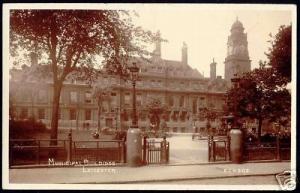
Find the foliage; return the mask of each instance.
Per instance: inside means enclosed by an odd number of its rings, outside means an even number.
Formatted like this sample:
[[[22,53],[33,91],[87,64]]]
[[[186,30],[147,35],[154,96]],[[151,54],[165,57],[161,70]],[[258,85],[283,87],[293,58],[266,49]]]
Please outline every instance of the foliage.
[[[40,133],[47,132],[47,130],[46,125],[39,121],[34,120],[36,119],[31,118],[27,120],[10,120],[9,123],[9,133],[10,139],[24,139],[33,138],[36,134]]]
[[[131,56],[146,55],[145,47],[147,43],[151,41],[154,35],[149,31],[145,31],[141,28],[133,25],[130,12],[119,10],[11,10],[10,15],[10,52],[12,56],[18,55],[18,50],[23,49],[30,52],[38,53],[38,56],[44,56],[44,60],[47,65],[38,65],[33,68],[35,73],[43,73],[41,77],[48,76],[52,77],[53,85],[53,94],[52,117],[52,131],[51,138],[56,139],[57,137],[59,100],[63,83],[67,77],[74,76],[78,76],[83,80],[90,82],[95,81],[102,70],[104,64],[105,69],[111,73],[122,74],[126,68],[128,61]],[[105,62],[100,63],[97,57],[102,59]]]
[[[147,102],[146,107],[149,116],[150,122],[153,125],[155,125],[155,130],[159,130],[161,119],[162,114],[166,113],[166,112],[168,109],[168,107],[163,104],[160,99],[154,98],[150,98]]]
[[[254,69],[253,71],[246,74],[239,80],[239,87],[230,89],[227,94],[228,98],[228,108],[229,112],[236,112],[236,117],[246,117],[258,119],[259,123],[258,133],[260,137],[262,121],[267,120],[271,122],[278,122],[282,124],[286,124],[280,120],[286,120],[286,118],[290,116],[291,104],[291,97],[289,92],[284,86],[284,82],[282,78],[278,76],[273,68],[267,68],[262,65],[259,69]]]
[[[291,97],[290,93],[286,88],[286,84],[291,81],[291,25],[289,26],[281,26],[274,39],[270,41],[271,43],[271,48],[269,48],[269,53],[266,54],[269,60],[264,62],[260,61],[258,69],[255,69],[251,72],[247,73],[240,79],[238,88],[233,88],[228,91],[228,112],[236,112],[236,117],[248,117],[257,119],[259,121],[258,126],[258,137],[260,141],[262,121],[267,120],[270,122],[276,122],[282,125],[286,125],[289,121],[291,112]]]
[[[270,65],[275,69],[278,74],[279,75],[285,78],[286,78],[287,83],[291,81],[291,53],[292,33],[292,29],[291,25],[287,26],[282,26],[280,27],[278,32],[275,36],[273,40],[270,41],[271,44],[271,48],[269,48],[269,52],[266,54],[269,60],[269,65]]]

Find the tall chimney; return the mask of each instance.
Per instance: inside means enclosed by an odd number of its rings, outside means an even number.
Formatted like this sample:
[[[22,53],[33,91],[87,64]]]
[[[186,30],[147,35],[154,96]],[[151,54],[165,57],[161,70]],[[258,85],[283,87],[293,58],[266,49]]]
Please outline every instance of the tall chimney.
[[[210,78],[212,79],[216,79],[216,67],[217,63],[214,61],[214,57],[213,60],[213,61],[210,65]]]
[[[155,42],[155,46],[154,55],[159,58],[161,58],[161,36],[160,31],[157,31],[156,35],[156,39],[157,38]]]
[[[187,45],[184,41],[183,43],[182,50],[182,63],[184,64],[188,64],[188,53],[187,48],[188,50]]]

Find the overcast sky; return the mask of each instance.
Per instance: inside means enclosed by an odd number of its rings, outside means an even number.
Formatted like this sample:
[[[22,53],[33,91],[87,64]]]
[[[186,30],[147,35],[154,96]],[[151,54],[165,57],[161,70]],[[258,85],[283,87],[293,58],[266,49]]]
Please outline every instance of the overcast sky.
[[[258,60],[266,60],[265,53],[270,45],[267,41],[270,40],[269,33],[276,34],[280,25],[289,25],[292,20],[292,15],[290,11],[282,9],[282,6],[273,7],[267,6],[259,6],[261,7],[247,5],[241,6],[211,6],[195,5],[183,5],[175,6],[165,5],[141,6],[137,7],[140,18],[136,19],[136,23],[143,26],[147,29],[155,31],[160,30],[162,37],[169,41],[166,43],[162,43],[162,57],[166,59],[181,60],[181,47],[184,40],[188,46],[188,62],[190,66],[197,69],[207,77],[209,76],[209,65],[214,57],[217,64],[217,75],[224,77],[224,61],[227,53],[226,46],[231,27],[238,16],[238,20],[242,22],[248,37],[248,47],[251,64],[251,69],[258,67]]]

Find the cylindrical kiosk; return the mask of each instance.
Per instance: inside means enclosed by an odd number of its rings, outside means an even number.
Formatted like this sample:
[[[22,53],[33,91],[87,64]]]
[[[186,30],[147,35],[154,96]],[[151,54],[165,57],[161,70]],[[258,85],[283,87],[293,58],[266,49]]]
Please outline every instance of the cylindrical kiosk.
[[[230,131],[230,153],[231,161],[234,163],[241,163],[242,161],[242,142],[243,144],[242,140],[243,136],[242,135],[242,131],[240,129],[236,128],[232,128]]]
[[[128,129],[126,142],[127,146],[127,151],[126,155],[127,161],[128,166],[136,167],[137,166],[141,166],[142,164],[142,139],[141,130],[138,128],[131,128],[129,129]]]

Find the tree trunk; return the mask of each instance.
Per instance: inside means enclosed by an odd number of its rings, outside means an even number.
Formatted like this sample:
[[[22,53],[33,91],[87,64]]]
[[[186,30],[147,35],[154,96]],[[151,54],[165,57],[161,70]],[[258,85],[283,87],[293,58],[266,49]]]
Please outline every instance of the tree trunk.
[[[258,118],[258,132],[257,130],[258,137],[258,141],[260,144],[261,140],[261,135],[262,123],[263,119],[262,118]]]
[[[32,119],[35,120],[34,106],[34,94],[32,90],[31,97],[31,108],[32,112],[31,113]]]
[[[57,141],[55,141],[57,139],[58,135],[58,124],[59,106],[59,102],[61,91],[62,86],[62,82],[55,82],[53,86],[53,101],[52,110],[51,127],[51,138],[53,141],[51,141],[51,145],[57,145]]]
[[[100,118],[101,114],[101,100],[99,96],[98,101],[98,131],[99,133],[101,129],[100,127],[101,121],[100,123],[101,119],[100,121],[101,117]]]

